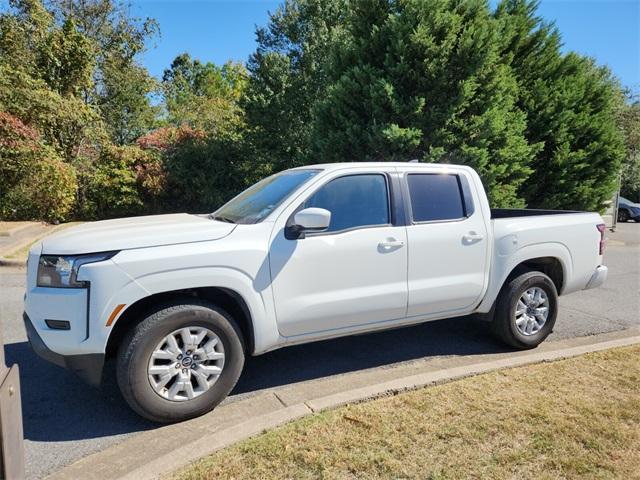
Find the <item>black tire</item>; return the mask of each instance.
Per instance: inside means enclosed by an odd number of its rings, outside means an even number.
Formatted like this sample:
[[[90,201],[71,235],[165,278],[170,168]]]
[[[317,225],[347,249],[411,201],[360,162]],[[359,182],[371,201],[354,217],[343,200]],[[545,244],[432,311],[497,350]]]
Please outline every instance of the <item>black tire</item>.
[[[242,371],[244,363],[244,349],[243,338],[240,330],[230,315],[214,304],[196,299],[188,298],[159,308],[145,318],[128,332],[119,348],[117,363],[117,379],[119,387],[125,400],[136,413],[154,422],[165,423],[177,422],[202,415],[212,410],[226,397],[235,385]],[[147,369],[152,352],[159,342],[173,331],[189,326],[194,327],[205,327],[217,335],[222,342],[225,355],[222,372],[215,383],[206,391],[193,399],[177,402],[162,397],[154,391],[149,380]]]
[[[618,212],[618,221],[621,222],[628,222],[629,220],[629,213],[627,210],[623,209],[619,209]]]
[[[542,272],[536,271],[530,271],[519,275],[509,280],[503,287],[497,300],[495,315],[492,323],[493,329],[498,338],[508,345],[522,350],[536,348],[552,331],[557,317],[558,307],[558,297],[556,288],[552,280]],[[546,322],[538,332],[532,335],[525,335],[517,328],[515,320],[515,312],[518,301],[525,291],[533,287],[538,287],[544,290],[548,298],[549,308]]]

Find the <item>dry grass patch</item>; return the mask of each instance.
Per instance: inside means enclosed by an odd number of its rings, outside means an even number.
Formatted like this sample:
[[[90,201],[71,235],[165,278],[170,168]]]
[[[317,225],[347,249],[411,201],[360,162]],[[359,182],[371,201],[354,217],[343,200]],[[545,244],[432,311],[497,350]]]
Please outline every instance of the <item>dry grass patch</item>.
[[[605,478],[640,479],[640,345],[597,353],[566,360],[495,372],[314,415],[273,430],[212,455],[177,475],[176,479],[307,478],[411,478],[434,479],[487,478],[498,479]]]

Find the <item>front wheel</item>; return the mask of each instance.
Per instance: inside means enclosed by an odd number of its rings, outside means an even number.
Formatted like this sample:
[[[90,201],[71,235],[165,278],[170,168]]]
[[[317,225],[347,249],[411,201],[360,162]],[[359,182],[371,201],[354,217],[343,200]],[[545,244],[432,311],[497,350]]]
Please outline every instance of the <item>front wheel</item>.
[[[186,299],[159,309],[145,318],[129,332],[119,349],[117,369],[117,380],[124,398],[134,411],[152,421],[166,423],[184,420],[201,415],[211,410],[225,398],[237,382],[244,364],[244,348],[240,331],[231,317],[216,305],[195,299]]]
[[[522,274],[510,280],[502,289],[498,297],[495,314],[493,321],[493,328],[498,337],[510,346],[520,349],[529,349],[534,348],[542,342],[552,331],[557,317],[558,297],[556,288],[552,280],[542,272],[534,271]]]

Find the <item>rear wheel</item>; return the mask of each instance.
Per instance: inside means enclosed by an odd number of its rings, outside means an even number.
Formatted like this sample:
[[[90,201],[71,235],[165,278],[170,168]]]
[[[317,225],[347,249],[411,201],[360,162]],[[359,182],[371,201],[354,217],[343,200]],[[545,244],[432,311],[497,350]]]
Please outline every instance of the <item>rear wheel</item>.
[[[231,317],[216,305],[194,299],[183,300],[160,309],[148,316],[131,330],[119,348],[117,371],[118,384],[125,399],[132,409],[142,416],[153,421],[166,423],[179,421],[198,416],[210,411],[225,398],[237,382],[244,364],[244,347],[239,329]]]
[[[507,282],[500,293],[493,322],[493,328],[498,337],[510,346],[522,349],[536,348],[552,331],[557,317],[557,291],[553,282],[548,276],[541,272],[534,271],[521,274]]]
[[[618,212],[618,221],[621,222],[628,222],[629,218],[629,214],[627,210],[623,209],[619,209]]]

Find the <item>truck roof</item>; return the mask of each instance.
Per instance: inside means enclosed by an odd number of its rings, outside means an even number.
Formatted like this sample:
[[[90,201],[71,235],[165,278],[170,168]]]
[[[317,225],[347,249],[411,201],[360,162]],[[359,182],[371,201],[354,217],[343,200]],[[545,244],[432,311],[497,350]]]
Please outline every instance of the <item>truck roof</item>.
[[[473,170],[469,167],[463,165],[455,164],[411,162],[338,162],[336,163],[327,163],[306,165],[294,168],[291,170],[315,168],[326,170],[333,170],[353,166],[374,168],[377,167],[405,167],[409,166],[414,167],[421,167],[440,168],[444,169],[452,167]]]

